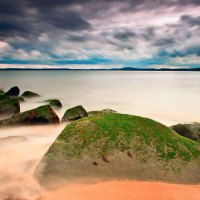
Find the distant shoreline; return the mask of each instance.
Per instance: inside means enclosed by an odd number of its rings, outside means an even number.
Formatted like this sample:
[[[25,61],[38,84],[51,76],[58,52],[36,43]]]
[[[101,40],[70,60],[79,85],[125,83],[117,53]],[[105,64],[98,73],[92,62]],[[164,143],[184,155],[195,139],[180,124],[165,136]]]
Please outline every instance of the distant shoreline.
[[[142,68],[134,68],[128,67],[126,68],[122,68],[102,69],[78,69],[62,68],[41,68],[37,69],[33,68],[0,68],[0,71],[17,71],[15,70],[24,71],[36,71],[40,70],[45,71],[64,70],[71,71],[200,71],[200,68],[192,68],[194,69],[184,68],[175,69],[167,68],[159,68],[161,69],[150,68],[146,69]]]

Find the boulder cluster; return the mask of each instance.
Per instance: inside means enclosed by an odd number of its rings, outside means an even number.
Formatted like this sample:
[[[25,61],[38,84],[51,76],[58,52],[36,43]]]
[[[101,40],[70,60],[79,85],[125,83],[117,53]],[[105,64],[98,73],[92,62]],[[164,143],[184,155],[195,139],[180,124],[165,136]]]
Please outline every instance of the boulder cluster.
[[[20,104],[31,98],[40,97],[40,95],[36,93],[31,91],[24,91],[20,97],[20,91],[19,87],[15,86],[11,88],[6,92],[5,93],[2,89],[0,92],[0,117],[3,118],[0,122],[0,126],[12,125],[37,124],[53,124],[58,123],[60,122],[59,118],[52,108],[53,107],[55,106],[62,107],[62,105],[59,100],[55,100],[45,101],[45,105],[43,105],[34,109],[23,112],[20,112]]]
[[[0,126],[13,125],[21,125],[28,124],[32,125],[39,124],[53,124],[60,123],[60,119],[57,115],[54,110],[62,107],[62,103],[57,99],[48,99],[42,102],[44,105],[24,112],[20,112],[20,104],[32,98],[40,97],[40,95],[34,92],[30,91],[25,91],[20,96],[20,91],[19,87],[15,86],[11,88],[6,92],[0,89],[0,118],[4,118],[0,120]],[[93,115],[98,115],[103,113],[116,112],[109,109],[105,109],[101,111],[94,111],[88,112],[84,109],[82,105],[79,105],[74,107],[67,109],[62,118],[61,122],[67,122],[76,120],[85,117]]]

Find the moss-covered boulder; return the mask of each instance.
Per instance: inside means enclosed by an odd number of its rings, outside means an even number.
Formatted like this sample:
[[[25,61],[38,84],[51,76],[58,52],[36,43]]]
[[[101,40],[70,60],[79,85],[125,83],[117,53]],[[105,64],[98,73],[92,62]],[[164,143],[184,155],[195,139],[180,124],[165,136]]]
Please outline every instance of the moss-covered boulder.
[[[30,98],[39,97],[40,95],[36,93],[29,91],[25,91],[21,96],[21,97],[26,98]]]
[[[38,108],[27,111],[13,115],[11,118],[5,119],[0,121],[0,126],[14,125],[18,125],[39,124],[54,124],[59,123],[59,119],[55,112],[53,110],[49,105],[39,106]]]
[[[179,134],[185,137],[192,139],[192,140],[200,142],[200,123],[194,122],[196,123],[186,124],[179,124],[172,126],[172,130],[173,129]]]
[[[21,112],[20,111],[20,107],[18,98],[9,98],[5,96],[5,99],[0,101],[0,115],[9,115],[13,114]]]
[[[200,183],[200,144],[196,142],[183,137],[179,135],[171,129],[151,119],[141,117],[122,114],[113,113],[111,114],[105,114],[87,117],[70,123],[57,138],[43,157],[36,169],[35,175],[41,184],[46,186],[64,181],[74,181],[86,178],[113,179],[132,179],[162,181],[184,183]]]
[[[88,116],[100,115],[103,114],[116,113],[116,111],[111,109],[102,109],[104,110],[96,111],[90,111],[88,112]]]
[[[62,107],[62,102],[61,104],[60,100],[56,99],[49,99],[44,101],[45,102],[47,102],[51,107],[60,108]]]
[[[20,90],[19,87],[15,86],[11,88],[5,93],[5,95],[10,96],[18,96],[20,94]]]
[[[62,116],[62,121],[73,121],[81,118],[86,117],[88,116],[87,111],[83,108],[84,107],[80,105],[75,107],[74,107],[67,110],[66,111],[64,114],[63,118]]]

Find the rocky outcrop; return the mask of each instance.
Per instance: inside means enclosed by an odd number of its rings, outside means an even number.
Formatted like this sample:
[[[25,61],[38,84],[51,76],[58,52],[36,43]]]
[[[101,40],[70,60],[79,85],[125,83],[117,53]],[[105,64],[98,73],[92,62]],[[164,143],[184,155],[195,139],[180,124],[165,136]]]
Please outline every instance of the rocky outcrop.
[[[16,86],[15,86],[11,88],[5,93],[5,95],[10,96],[18,96],[20,93],[20,89]]]
[[[40,95],[36,93],[29,91],[25,91],[21,96],[21,97],[26,98],[28,98],[39,97]]]
[[[64,115],[62,118],[63,123],[65,121],[73,121],[81,118],[86,117],[88,116],[87,111],[83,108],[84,107],[80,105],[75,107],[74,107],[67,110],[66,111],[64,114]]]
[[[59,119],[55,112],[53,110],[49,105],[43,105],[45,106],[41,106],[35,109],[16,114],[9,118],[0,121],[0,126],[15,125],[26,125],[45,124],[54,124],[59,123]]]
[[[185,137],[193,140],[196,141],[200,142],[200,123],[194,122],[196,123],[186,124],[178,124],[171,127],[174,130],[179,134]]]

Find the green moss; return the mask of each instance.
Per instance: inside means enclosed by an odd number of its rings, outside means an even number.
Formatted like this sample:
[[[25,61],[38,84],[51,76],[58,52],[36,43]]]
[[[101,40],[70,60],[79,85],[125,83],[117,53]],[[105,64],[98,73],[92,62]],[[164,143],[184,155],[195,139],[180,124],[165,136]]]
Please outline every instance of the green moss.
[[[27,124],[48,124],[59,123],[59,118],[49,105],[45,105],[34,109],[20,113],[18,113],[14,115],[10,118],[6,119],[0,121],[0,126],[10,125]]]
[[[4,94],[0,94],[0,101],[3,101],[9,99],[9,97]]]
[[[5,99],[0,101],[0,114],[10,114],[19,113],[20,111],[20,107],[18,98],[13,98],[5,97]]]
[[[178,158],[186,162],[200,157],[200,145],[196,142],[185,138],[179,135],[171,129],[153,120],[146,118],[135,116],[114,113],[112,114],[105,114],[84,118],[70,124],[66,127],[46,154],[52,151],[55,152],[61,152],[68,158],[77,158],[86,153],[91,156],[112,155],[116,150],[123,152],[127,150],[132,150],[140,159],[147,163],[147,157],[152,154],[148,150],[155,149],[157,157],[167,162],[173,159]]]

